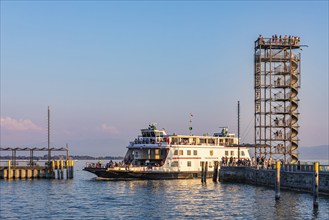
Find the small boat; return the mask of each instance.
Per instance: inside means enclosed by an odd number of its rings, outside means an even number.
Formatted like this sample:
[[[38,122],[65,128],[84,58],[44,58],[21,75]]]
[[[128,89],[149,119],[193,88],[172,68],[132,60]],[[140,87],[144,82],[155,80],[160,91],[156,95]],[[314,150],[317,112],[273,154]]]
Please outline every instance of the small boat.
[[[155,124],[151,124],[145,129],[141,129],[141,134],[127,146],[128,149],[123,161],[119,163],[115,163],[111,161],[105,165],[98,163],[87,163],[84,170],[93,173],[100,179],[119,180],[146,179],[155,180],[180,179],[200,178],[202,173],[202,164],[207,164],[207,174],[209,178],[213,174],[216,161],[220,164],[242,164],[250,162],[249,149],[246,147],[238,147],[238,138],[233,134],[228,132],[228,128],[223,128],[220,133],[216,133],[212,136],[205,134],[201,136],[189,135],[180,135],[176,134],[168,135],[164,129],[157,129]]]

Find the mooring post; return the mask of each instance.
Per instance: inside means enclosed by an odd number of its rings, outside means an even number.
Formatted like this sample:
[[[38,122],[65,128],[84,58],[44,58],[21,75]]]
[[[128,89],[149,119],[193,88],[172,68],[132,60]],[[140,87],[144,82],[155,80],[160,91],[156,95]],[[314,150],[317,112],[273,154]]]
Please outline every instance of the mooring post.
[[[51,162],[51,171],[50,172],[51,174],[49,178],[54,179],[55,177],[55,162],[53,159]]]
[[[219,162],[217,161],[215,161],[214,164],[213,178],[213,182],[217,182],[218,172],[218,166]]]
[[[280,161],[277,161],[276,164],[276,175],[275,190],[275,198],[276,200],[280,199],[280,168],[281,164]]]
[[[72,173],[71,160],[68,160],[68,164],[69,176],[70,180],[72,177]]]
[[[208,166],[208,162],[205,162],[205,167],[204,172],[205,170],[204,178],[204,182],[206,182],[207,176]]]
[[[69,172],[68,168],[69,170],[68,166],[69,168],[68,164],[68,160],[66,160],[65,166],[66,164],[65,168],[66,166],[66,178],[69,179]]]
[[[74,176],[74,160],[71,160],[71,172],[72,170],[71,174],[71,178],[75,177]]]
[[[318,208],[319,204],[318,188],[319,184],[319,162],[315,162],[314,165],[314,173],[313,190],[313,197],[314,195],[313,202],[313,206],[314,208]]]
[[[56,164],[57,174],[57,179],[60,179],[60,161],[58,160],[56,160]]]
[[[201,181],[203,184],[204,180],[204,167],[205,169],[204,164],[206,163],[202,161],[201,164]]]
[[[12,175],[11,177],[11,160],[8,160],[8,179],[11,179]]]
[[[65,161],[61,160],[61,179],[64,179],[64,162]]]

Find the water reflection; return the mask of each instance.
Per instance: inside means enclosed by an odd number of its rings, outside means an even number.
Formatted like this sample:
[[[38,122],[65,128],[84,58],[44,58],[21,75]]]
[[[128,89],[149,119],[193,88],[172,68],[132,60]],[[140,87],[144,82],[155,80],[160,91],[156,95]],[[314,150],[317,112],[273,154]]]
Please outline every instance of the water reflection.
[[[313,212],[312,219],[317,219],[319,215],[319,209],[317,208],[313,208]],[[329,214],[328,217],[329,219]]]
[[[38,180],[0,181],[0,219],[17,219],[21,218],[28,219],[44,218],[57,219],[138,219],[142,218],[151,219],[280,219],[328,219],[329,197],[320,197],[319,210],[313,210],[313,198],[311,194],[286,191],[282,190],[280,200],[275,201],[275,193],[273,189],[240,184],[214,184],[209,178],[207,184],[202,184],[200,179],[192,180],[157,181],[97,181],[92,174],[83,171],[78,168],[75,172],[75,178],[71,180]]]

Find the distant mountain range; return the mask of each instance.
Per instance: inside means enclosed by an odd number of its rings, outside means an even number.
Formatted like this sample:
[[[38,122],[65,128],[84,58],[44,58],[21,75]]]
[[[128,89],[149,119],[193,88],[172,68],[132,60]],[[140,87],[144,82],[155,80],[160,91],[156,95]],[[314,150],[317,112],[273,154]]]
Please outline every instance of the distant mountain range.
[[[319,146],[305,147],[300,147],[298,148],[299,154],[299,159],[302,160],[329,160],[329,146],[327,145],[323,145]]]

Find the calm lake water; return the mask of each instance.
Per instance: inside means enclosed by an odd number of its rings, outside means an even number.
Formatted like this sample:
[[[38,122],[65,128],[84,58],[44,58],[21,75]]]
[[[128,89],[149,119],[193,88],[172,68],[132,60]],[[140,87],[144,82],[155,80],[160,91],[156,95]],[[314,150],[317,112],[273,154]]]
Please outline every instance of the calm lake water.
[[[0,219],[133,219],[329,219],[329,197],[320,196],[319,210],[313,210],[313,198],[311,194],[286,191],[281,191],[281,200],[275,201],[274,189],[240,184],[214,184],[209,178],[206,184],[201,184],[200,180],[140,181],[96,181],[95,176],[82,170],[85,162],[79,161],[75,166],[75,176],[73,180],[0,180]]]

